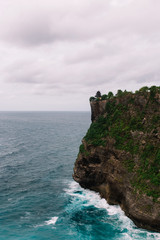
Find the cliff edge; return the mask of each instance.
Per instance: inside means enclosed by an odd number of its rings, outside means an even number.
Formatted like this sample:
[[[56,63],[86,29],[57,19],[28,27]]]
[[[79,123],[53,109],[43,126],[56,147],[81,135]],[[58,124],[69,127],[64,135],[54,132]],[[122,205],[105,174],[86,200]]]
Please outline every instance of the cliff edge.
[[[131,218],[138,227],[140,227],[160,232],[160,87],[154,87],[149,88],[145,87],[135,93],[119,91],[116,96],[111,96],[109,99],[107,95],[97,98],[90,98],[92,123],[85,137],[83,138],[75,164],[73,178],[83,187],[99,192],[101,196],[105,198],[109,204],[119,204],[127,216]]]

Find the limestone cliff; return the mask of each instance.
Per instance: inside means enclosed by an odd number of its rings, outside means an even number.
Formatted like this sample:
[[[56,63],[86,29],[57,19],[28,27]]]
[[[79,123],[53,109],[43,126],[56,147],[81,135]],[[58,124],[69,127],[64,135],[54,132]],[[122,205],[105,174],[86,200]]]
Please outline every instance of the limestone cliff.
[[[85,137],[83,138],[79,153],[75,164],[73,177],[82,187],[97,191],[107,200],[109,204],[119,204],[126,214],[129,217],[134,221],[137,226],[151,230],[160,231],[160,87],[156,87],[143,91],[137,91],[135,94],[126,92],[120,95],[105,100],[97,99],[91,100],[92,123]]]

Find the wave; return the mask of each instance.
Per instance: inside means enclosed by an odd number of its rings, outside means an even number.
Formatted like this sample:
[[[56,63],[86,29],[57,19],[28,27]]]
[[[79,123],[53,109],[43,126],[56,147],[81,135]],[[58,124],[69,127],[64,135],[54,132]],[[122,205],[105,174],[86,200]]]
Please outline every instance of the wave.
[[[50,220],[46,221],[45,222],[46,225],[55,225],[56,221],[57,223],[58,217],[52,217]]]
[[[46,221],[42,224],[40,224],[34,225],[34,228],[44,227],[46,225],[55,225],[58,219],[58,217],[56,216],[54,217],[53,217],[49,220]]]
[[[134,223],[126,216],[119,206],[115,205],[109,205],[106,200],[101,198],[99,194],[95,192],[81,188],[79,184],[73,181],[69,183],[68,188],[64,189],[67,195],[71,197],[70,203],[72,203],[68,207],[68,211],[73,211],[78,208],[88,207],[93,206],[97,209],[102,209],[106,211],[106,213],[107,219],[102,221],[105,221],[113,226],[117,229],[119,230],[119,235],[117,239],[130,240],[160,240],[160,234],[158,233],[152,232],[136,227]]]

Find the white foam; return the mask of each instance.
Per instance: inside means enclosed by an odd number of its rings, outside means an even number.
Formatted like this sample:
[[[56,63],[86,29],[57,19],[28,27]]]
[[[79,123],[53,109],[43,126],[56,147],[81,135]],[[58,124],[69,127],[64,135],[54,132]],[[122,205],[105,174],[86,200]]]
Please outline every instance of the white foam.
[[[50,224],[55,225],[56,221],[57,223],[58,217],[52,217],[50,220],[46,221],[45,222],[46,225],[52,225]]]
[[[75,208],[82,206],[93,206],[100,209],[105,209],[109,218],[115,220],[114,223],[116,227],[120,229],[121,233],[121,237],[118,239],[127,240],[144,240],[142,239],[149,240],[160,240],[160,234],[158,233],[153,233],[143,229],[137,228],[133,222],[126,216],[119,206],[115,205],[109,205],[106,200],[101,198],[99,194],[95,192],[81,188],[79,184],[75,182],[70,182],[69,184],[69,188],[65,189],[65,192],[69,195],[73,197],[71,200],[72,206],[70,206],[69,210],[73,210]]]
[[[85,206],[89,206],[92,205],[96,207],[97,208],[106,209],[108,213],[108,215],[114,215],[122,211],[119,206],[114,205],[116,206],[109,205],[105,199],[100,197],[101,196],[97,193],[93,191],[88,190],[81,188],[79,184],[75,182],[71,182],[68,189],[65,189],[66,193],[70,195],[71,196],[86,200]]]

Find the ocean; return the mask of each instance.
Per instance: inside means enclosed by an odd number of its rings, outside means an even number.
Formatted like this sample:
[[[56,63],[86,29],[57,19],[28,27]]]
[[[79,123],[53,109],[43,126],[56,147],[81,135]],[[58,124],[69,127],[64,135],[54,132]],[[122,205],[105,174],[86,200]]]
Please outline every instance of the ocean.
[[[88,190],[82,189],[72,178],[74,164],[82,139],[86,132],[90,124],[90,112],[0,112],[0,240],[85,240],[115,240],[119,239],[126,240],[143,240],[160,239],[160,234],[137,228],[131,220],[125,216],[119,206],[111,206],[96,193]]]

